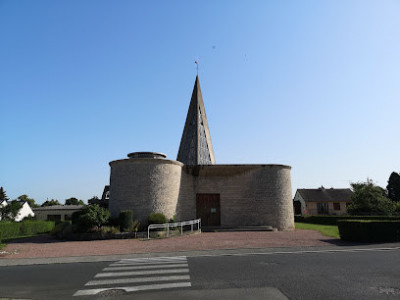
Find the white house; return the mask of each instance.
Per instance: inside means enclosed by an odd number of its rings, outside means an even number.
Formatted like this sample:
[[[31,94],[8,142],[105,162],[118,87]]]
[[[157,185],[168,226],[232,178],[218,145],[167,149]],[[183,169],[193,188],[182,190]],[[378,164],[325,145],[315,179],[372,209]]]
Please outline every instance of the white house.
[[[23,201],[19,201],[19,202],[21,205],[22,206],[14,220],[18,222],[21,221],[26,217],[32,216],[31,217],[35,216],[35,215],[30,206],[28,202]],[[0,206],[4,206],[8,205],[8,202],[4,200],[0,202]],[[1,221],[1,216],[0,219]]]
[[[19,202],[22,206],[17,215],[15,218],[15,221],[19,222],[20,221],[27,217],[34,217],[35,215],[33,211],[28,202],[24,201],[19,201]]]
[[[0,200],[0,207],[7,206],[8,204],[9,203],[5,200]],[[0,219],[1,221],[1,217],[0,215]]]

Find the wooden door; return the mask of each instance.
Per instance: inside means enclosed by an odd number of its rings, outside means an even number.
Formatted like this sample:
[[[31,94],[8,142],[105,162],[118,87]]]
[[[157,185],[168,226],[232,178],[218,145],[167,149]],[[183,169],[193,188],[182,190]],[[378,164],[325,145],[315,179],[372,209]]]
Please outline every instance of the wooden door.
[[[201,218],[201,222],[203,226],[221,226],[220,215],[220,194],[196,194],[196,217]]]

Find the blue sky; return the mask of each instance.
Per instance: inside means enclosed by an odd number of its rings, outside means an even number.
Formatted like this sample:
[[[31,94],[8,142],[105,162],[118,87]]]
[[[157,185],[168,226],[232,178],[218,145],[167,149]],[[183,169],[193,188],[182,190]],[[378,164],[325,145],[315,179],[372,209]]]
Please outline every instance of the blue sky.
[[[268,163],[292,165],[292,188],[345,187],[351,182],[364,181],[369,177],[384,188],[392,171],[400,172],[400,1],[394,1],[153,1],[30,1],[0,0],[0,184],[12,199],[26,193],[40,203],[51,197],[62,202],[70,196],[85,200],[94,195],[100,196],[104,185],[109,182],[109,161],[125,158],[127,153],[138,151],[156,151],[165,153],[171,160],[176,157],[196,74],[194,60],[200,59],[199,76],[217,163]]]

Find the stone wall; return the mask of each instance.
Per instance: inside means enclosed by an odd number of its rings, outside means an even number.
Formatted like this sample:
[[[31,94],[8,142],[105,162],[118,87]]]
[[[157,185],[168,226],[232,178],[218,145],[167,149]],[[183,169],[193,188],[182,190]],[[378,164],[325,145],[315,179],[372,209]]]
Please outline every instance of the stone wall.
[[[196,199],[196,194],[200,193],[211,194],[220,194],[221,212],[221,226],[254,226],[269,225],[282,230],[294,230],[293,209],[291,194],[291,184],[290,167],[281,165],[210,165],[208,166],[184,166],[184,172],[182,172],[182,185],[180,197],[178,201],[177,213],[178,219],[190,219],[196,217],[195,207]]]
[[[163,159],[127,159],[111,162],[110,191],[109,209],[113,217],[118,217],[120,210],[133,210],[134,218],[146,223],[148,215],[153,212],[161,212],[168,218],[172,218],[175,213],[178,221],[196,219],[196,194],[220,194],[221,214],[221,226],[250,226],[269,225],[281,230],[294,230],[293,209],[291,194],[291,184],[290,167],[281,165],[218,165],[186,166],[179,162]]]
[[[112,217],[118,217],[120,210],[133,210],[134,218],[146,224],[148,215],[153,212],[162,213],[168,218],[172,218],[176,212],[176,208],[181,182],[181,172],[183,164],[179,162],[162,159],[125,159],[111,162],[110,189],[110,196],[109,207]]]

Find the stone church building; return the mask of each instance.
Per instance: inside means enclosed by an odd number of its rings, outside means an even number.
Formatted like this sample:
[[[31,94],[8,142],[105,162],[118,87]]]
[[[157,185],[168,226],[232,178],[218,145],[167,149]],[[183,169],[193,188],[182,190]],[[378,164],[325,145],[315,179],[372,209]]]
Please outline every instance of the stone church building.
[[[200,88],[199,77],[196,78],[176,161],[168,159],[164,154],[152,152],[136,152],[128,154],[128,159],[117,160],[110,162],[111,171],[109,193],[109,208],[112,216],[117,217],[121,210],[132,210],[135,218],[145,224],[149,214],[155,212],[163,213],[167,218],[171,218],[175,215],[178,221],[182,221],[201,218],[203,226],[220,226],[227,227],[250,226],[271,226],[280,230],[294,230],[293,209],[291,194],[291,166],[271,164],[216,164],[205,108]]]

